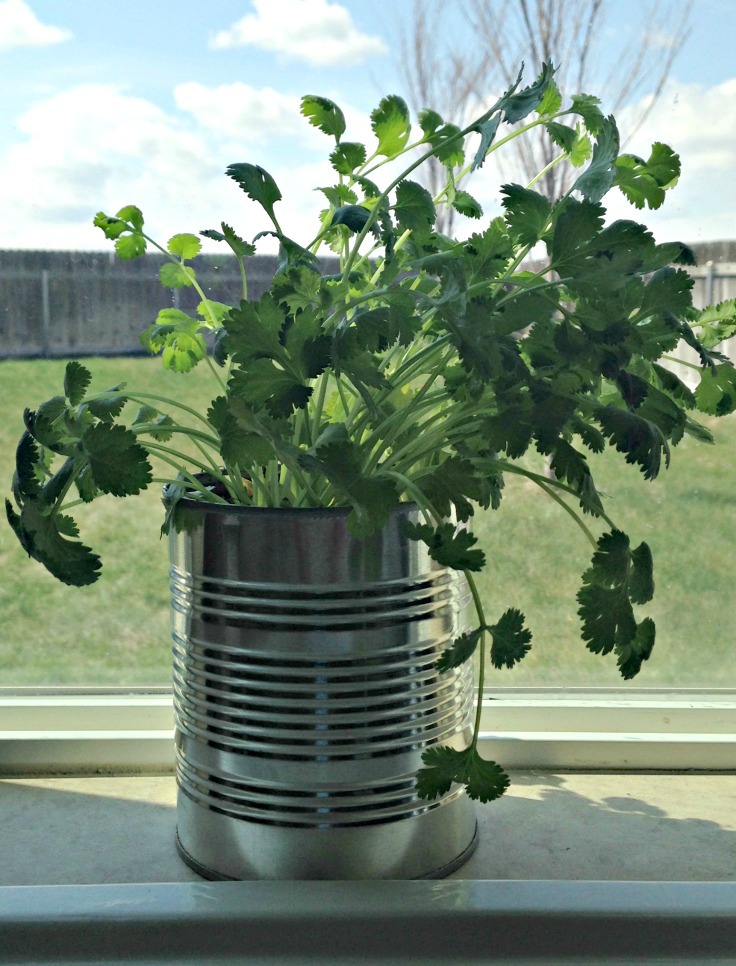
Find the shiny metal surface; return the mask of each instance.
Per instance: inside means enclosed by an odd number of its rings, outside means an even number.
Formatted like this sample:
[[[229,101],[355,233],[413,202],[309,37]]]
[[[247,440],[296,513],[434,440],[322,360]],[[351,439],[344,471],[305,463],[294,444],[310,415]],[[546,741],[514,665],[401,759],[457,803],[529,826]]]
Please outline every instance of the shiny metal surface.
[[[475,841],[475,816],[466,796],[454,789],[434,803],[421,800],[415,795],[414,776],[425,748],[437,742],[463,748],[471,735],[473,688],[471,667],[439,674],[434,666],[439,653],[464,629],[468,596],[462,576],[432,562],[424,546],[405,537],[404,522],[418,517],[413,506],[395,507],[384,530],[363,541],[347,530],[347,510],[276,510],[202,505],[189,502],[187,529],[171,537],[171,581],[177,757],[179,847],[187,861],[207,876],[229,878],[417,878],[446,874],[468,855]]]

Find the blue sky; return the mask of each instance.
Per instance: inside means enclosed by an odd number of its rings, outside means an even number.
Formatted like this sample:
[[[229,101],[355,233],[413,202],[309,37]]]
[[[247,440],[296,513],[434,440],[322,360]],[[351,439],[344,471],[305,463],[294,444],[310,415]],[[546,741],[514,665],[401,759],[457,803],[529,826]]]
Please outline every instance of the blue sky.
[[[297,113],[300,94],[319,93],[337,100],[348,115],[352,140],[367,136],[366,115],[386,92],[404,93],[398,68],[400,23],[411,15],[414,0],[191,0],[128,0],[123,4],[92,0],[0,0],[0,117],[0,248],[93,248],[107,245],[89,222],[98,209],[112,213],[128,202],[139,204],[156,234],[212,228],[225,218],[248,236],[266,226],[221,171],[234,160],[263,164],[276,178],[284,191],[285,229],[304,240],[311,236],[320,202],[313,189],[330,178],[322,160],[330,144]],[[736,237],[736,88],[734,0],[694,0],[689,37],[658,107],[627,148],[646,154],[652,140],[665,140],[683,156],[683,178],[660,213],[637,212],[613,197],[612,213],[649,222],[661,240],[678,237],[690,241]],[[597,56],[616,66],[622,38],[640,33],[643,1],[613,0]],[[491,216],[497,206],[499,175],[485,167],[474,190]],[[456,37],[459,50],[475,42],[452,17],[460,2],[446,1],[448,36]],[[662,16],[650,41],[656,45],[673,25],[666,13],[672,2],[661,0]],[[618,116],[623,128],[639,108],[633,103]]]

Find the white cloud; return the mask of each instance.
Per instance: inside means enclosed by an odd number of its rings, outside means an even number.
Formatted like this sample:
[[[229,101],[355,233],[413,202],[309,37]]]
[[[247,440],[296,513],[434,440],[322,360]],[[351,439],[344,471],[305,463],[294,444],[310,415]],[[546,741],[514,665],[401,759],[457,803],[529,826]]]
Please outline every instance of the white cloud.
[[[632,217],[645,222],[652,228],[658,241],[677,239],[687,242],[726,239],[736,237],[736,184],[732,174],[736,167],[736,77],[710,88],[697,84],[686,85],[670,82],[662,97],[645,123],[625,145],[623,150],[647,156],[653,141],[668,143],[681,156],[682,172],[678,184],[668,192],[664,205],[657,211],[638,211],[621,200],[610,206],[619,217]],[[641,109],[648,104],[647,99],[620,112],[619,122],[622,132],[630,129]]]
[[[379,37],[361,33],[354,24],[349,11],[341,5],[324,0],[252,0],[256,13],[247,15],[213,37],[209,45],[216,50],[250,45],[281,55],[286,58],[300,60],[312,66],[353,66],[370,57],[385,55],[388,49]]]
[[[177,219],[187,220],[194,211],[203,216],[220,180],[220,163],[210,155],[206,138],[186,128],[150,102],[123,94],[112,86],[99,84],[76,87],[33,105],[15,124],[26,137],[12,146],[0,160],[0,201],[7,233],[0,241],[6,247],[98,249],[103,243],[101,233],[90,224],[95,212],[101,209],[113,214],[122,205],[137,203],[152,223],[165,233],[180,230]]]
[[[237,82],[212,88],[196,82],[189,82],[177,86],[174,91],[175,100],[178,107],[191,115],[202,126],[226,136],[255,141],[263,141],[300,132],[305,128],[306,122],[300,114],[299,98],[286,95],[267,87],[258,90],[246,84]]]
[[[43,46],[58,43],[69,39],[73,36],[70,31],[58,27],[46,25],[40,22],[28,5],[22,0],[1,0],[0,5],[0,50],[8,50],[16,47],[33,46]]]

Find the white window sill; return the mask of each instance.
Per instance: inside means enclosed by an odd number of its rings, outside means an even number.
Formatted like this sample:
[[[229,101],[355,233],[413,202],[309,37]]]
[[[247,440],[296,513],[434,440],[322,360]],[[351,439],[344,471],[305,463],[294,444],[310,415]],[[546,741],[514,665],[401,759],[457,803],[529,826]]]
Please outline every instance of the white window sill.
[[[617,963],[728,961],[736,946],[734,711],[734,692],[508,692],[489,696],[484,703],[484,750],[512,769],[512,788],[499,802],[479,807],[480,847],[463,867],[441,882],[339,883],[204,883],[179,858],[174,847],[175,805],[171,698],[169,694],[18,693],[0,698],[0,892],[0,963],[241,963],[244,948],[255,966],[342,965],[360,951],[362,963],[476,962]]]
[[[724,774],[573,773],[513,771],[510,792],[495,804],[479,806],[480,846],[466,864],[444,880],[433,882],[205,883],[183,864],[174,849],[175,791],[173,776],[26,778],[0,780],[0,937],[0,964],[82,962],[130,964],[241,963],[263,966],[343,966],[358,956],[364,966],[389,962],[397,966],[455,963],[565,963],[728,962],[736,947],[736,868],[734,860],[736,776]]]
[[[644,691],[508,690],[487,695],[483,705],[482,733],[483,753],[511,768],[673,770],[731,771],[736,761],[736,691]],[[0,775],[119,774],[163,773],[173,771],[173,713],[170,693],[81,692],[75,693],[7,692],[0,696]]]

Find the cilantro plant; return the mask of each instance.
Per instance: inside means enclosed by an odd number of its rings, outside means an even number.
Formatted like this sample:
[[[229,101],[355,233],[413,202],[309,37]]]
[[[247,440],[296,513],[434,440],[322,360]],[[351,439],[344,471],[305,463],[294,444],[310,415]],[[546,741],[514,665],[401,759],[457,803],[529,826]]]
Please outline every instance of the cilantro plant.
[[[280,190],[269,172],[251,163],[232,164],[226,172],[262,210],[268,227],[248,242],[227,223],[201,234],[230,248],[242,274],[243,300],[233,307],[206,298],[192,264],[202,245],[194,234],[177,234],[164,247],[147,235],[142,214],[134,205],[94,219],[123,260],[138,258],[152,246],[168,257],[159,275],[165,288],[193,287],[201,299],[197,317],[166,307],[140,338],[167,368],[183,374],[199,364],[211,369],[214,396],[207,412],[122,386],[90,393],[90,372],[76,361],[68,364],[62,393],[26,412],[7,516],[25,550],[65,583],[82,586],[97,579],[101,560],[80,538],[70,510],[104,495],[133,496],[153,482],[167,484],[165,530],[177,524],[177,500],[184,494],[208,502],[277,507],[351,506],[350,528],[361,537],[381,527],[397,502],[415,501],[423,520],[409,529],[438,563],[465,573],[477,612],[477,626],[451,643],[438,662],[441,671],[457,667],[477,653],[481,684],[486,663],[512,669],[530,649],[531,634],[517,608],[487,617],[473,577],[486,563],[470,528],[475,508],[499,508],[506,474],[522,474],[563,507],[594,549],[578,595],[583,641],[592,652],[614,655],[623,678],[633,678],[653,651],[655,624],[635,611],[653,596],[652,558],[646,543],[635,546],[610,518],[585,456],[612,446],[649,481],[655,478],[685,434],[712,441],[693,413],[724,414],[736,408],[736,370],[714,347],[736,331],[736,308],[732,302],[697,312],[691,302],[693,252],[680,243],[657,244],[647,228],[633,220],[607,222],[602,197],[616,188],[637,208],[657,208],[679,176],[679,159],[669,147],[655,143],[647,159],[620,153],[616,121],[601,114],[596,97],[581,93],[564,102],[548,65],[528,88],[517,82],[480,117],[462,129],[425,109],[414,126],[400,97],[385,97],[371,116],[372,145],[347,140],[345,118],[337,104],[316,95],[303,98],[302,114],[329,139],[334,184],[320,189],[326,202],[315,237],[304,246],[285,236],[279,222]],[[503,185],[503,214],[487,220],[467,186],[470,176],[509,141],[541,126],[559,151],[552,164],[572,164],[579,172],[570,191],[552,202],[531,185]],[[418,777],[418,794],[432,799],[458,781],[483,802],[501,796],[509,781],[501,768],[478,754],[479,707],[472,742],[463,752],[440,746],[427,752]],[[279,240],[279,267],[268,291],[258,301],[248,300],[247,261],[264,235]],[[662,363],[682,340],[697,352],[700,382],[694,391]],[[463,240],[434,230],[438,204],[450,205],[479,226]],[[432,157],[443,164],[448,179],[435,198],[412,176]],[[170,467],[170,477],[153,480],[151,455]],[[339,271],[325,275],[318,258],[327,253],[338,259]],[[550,473],[536,471],[529,453],[545,456]],[[124,405],[139,407],[132,421],[123,422]],[[542,267],[526,267],[541,252]]]

